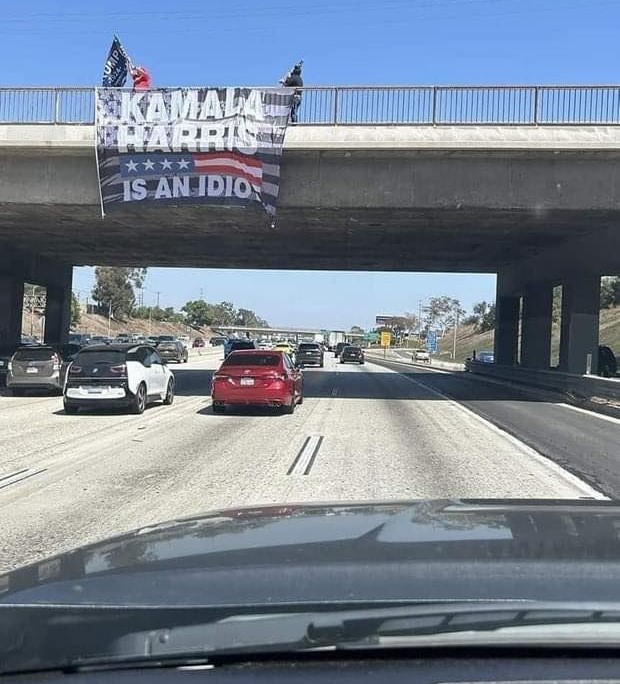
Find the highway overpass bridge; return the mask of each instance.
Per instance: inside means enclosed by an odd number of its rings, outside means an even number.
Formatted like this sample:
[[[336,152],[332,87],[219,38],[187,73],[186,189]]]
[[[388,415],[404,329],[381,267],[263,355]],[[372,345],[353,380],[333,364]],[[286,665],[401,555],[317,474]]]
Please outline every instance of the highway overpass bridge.
[[[497,272],[496,360],[507,365],[520,364],[534,368],[549,367],[552,287],[563,285],[561,369],[583,373],[589,353],[597,363],[599,276],[620,273],[620,87],[514,88],[339,88],[307,89],[301,109],[306,123],[287,130],[277,222],[272,229],[261,210],[208,207],[124,208],[101,219],[92,122],[93,90],[0,91],[0,340],[15,339],[20,325],[22,282],[26,280],[48,286],[46,337],[59,340],[68,330],[71,266],[84,264],[392,271]]]

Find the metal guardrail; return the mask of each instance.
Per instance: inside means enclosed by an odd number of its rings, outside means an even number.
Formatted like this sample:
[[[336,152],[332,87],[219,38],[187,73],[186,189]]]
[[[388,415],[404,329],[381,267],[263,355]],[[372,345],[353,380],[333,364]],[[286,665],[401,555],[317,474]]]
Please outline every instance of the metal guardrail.
[[[513,367],[475,361],[466,361],[465,370],[469,372],[475,373],[550,390],[562,392],[569,395],[577,395],[585,398],[600,397],[614,401],[620,401],[620,379],[610,379],[597,376],[590,376],[569,374],[556,371],[547,371]]]
[[[576,125],[620,125],[620,86],[590,86],[342,86],[304,88],[299,123],[309,125]],[[94,124],[94,88],[48,87],[0,88],[0,124]]]

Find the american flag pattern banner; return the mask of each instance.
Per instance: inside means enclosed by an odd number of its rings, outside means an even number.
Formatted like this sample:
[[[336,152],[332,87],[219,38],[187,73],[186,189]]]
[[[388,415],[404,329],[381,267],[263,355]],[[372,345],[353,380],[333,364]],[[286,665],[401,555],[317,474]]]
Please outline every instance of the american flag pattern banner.
[[[136,205],[204,203],[232,206],[259,203],[272,217],[275,213],[279,186],[282,149],[293,97],[293,89],[217,88],[185,88],[136,91],[113,88],[97,88],[96,141],[102,212],[129,204]]]

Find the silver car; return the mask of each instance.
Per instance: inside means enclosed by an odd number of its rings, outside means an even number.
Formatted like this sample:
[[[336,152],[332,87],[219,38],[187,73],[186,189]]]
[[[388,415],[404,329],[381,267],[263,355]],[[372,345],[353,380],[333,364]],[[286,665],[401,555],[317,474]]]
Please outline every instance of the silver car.
[[[64,387],[68,367],[80,348],[78,344],[67,344],[65,345],[53,345],[25,346],[18,348],[9,361],[6,378],[6,385],[14,396],[22,396],[26,390],[45,390],[56,393],[61,394]]]

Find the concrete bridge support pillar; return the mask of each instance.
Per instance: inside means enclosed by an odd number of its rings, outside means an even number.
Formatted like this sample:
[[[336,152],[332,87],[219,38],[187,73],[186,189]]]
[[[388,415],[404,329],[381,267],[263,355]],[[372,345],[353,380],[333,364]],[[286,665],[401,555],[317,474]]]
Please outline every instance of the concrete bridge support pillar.
[[[588,354],[592,354],[591,372],[596,373],[598,369],[598,351],[600,296],[600,276],[585,275],[562,282],[562,314],[560,348],[560,371],[584,375],[586,371]]]
[[[4,274],[0,273],[0,345],[5,345],[18,344],[21,339],[22,314],[23,306],[24,278],[12,274]]]
[[[553,296],[553,289],[552,284],[542,284],[528,287],[525,291],[523,302],[521,343],[521,365],[528,368],[544,370],[548,370],[550,365],[550,354]]]
[[[46,286],[45,332],[45,343],[67,343],[69,334],[71,318],[72,267],[62,267],[62,273],[59,273],[57,283]]]
[[[502,276],[498,274],[497,281],[496,310],[496,325],[494,343],[494,351],[495,363],[505,365],[515,365],[517,360],[520,298],[513,294],[508,294],[503,290]]]

